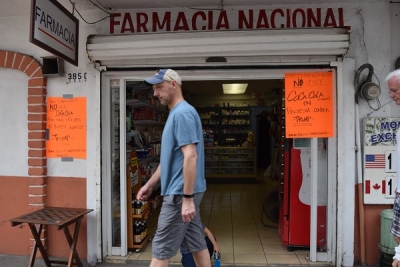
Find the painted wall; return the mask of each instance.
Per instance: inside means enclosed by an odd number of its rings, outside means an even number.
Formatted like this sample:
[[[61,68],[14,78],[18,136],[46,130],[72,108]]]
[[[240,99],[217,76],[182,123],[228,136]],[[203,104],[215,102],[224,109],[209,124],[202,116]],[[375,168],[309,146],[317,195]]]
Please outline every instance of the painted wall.
[[[80,19],[80,27],[79,68],[65,62],[65,72],[87,72],[88,82],[66,84],[65,77],[48,78],[48,96],[60,96],[64,94],[72,94],[76,96],[83,96],[87,98],[87,159],[65,163],[57,159],[48,159],[48,175],[54,185],[51,194],[55,194],[61,190],[65,184],[64,178],[78,183],[69,185],[74,188],[78,185],[84,187],[86,191],[86,196],[80,192],[77,196],[79,203],[96,210],[87,216],[87,224],[92,226],[87,229],[87,258],[91,260],[95,254],[99,257],[100,235],[100,193],[99,189],[100,179],[100,106],[99,73],[88,60],[85,50],[86,39],[89,34],[104,33],[109,27],[107,20],[93,25],[86,24]],[[399,48],[391,47],[391,31],[397,35],[395,24],[391,29],[390,14],[399,9],[399,5],[391,4],[386,1],[377,1],[364,4],[348,3],[328,5],[331,7],[344,7],[344,24],[351,27],[351,40],[350,49],[346,57],[354,59],[356,68],[367,62],[374,66],[376,77],[374,81],[381,84],[383,93],[379,99],[383,107],[379,111],[373,112],[370,116],[395,116],[399,114],[400,108],[392,103],[384,106],[389,100],[384,79],[386,75],[393,67],[393,54],[400,54]],[[29,30],[29,12],[30,4],[28,0],[25,7],[26,11],[26,16],[0,17],[0,34],[2,38],[0,49],[15,51],[33,56],[40,61],[42,56],[50,56],[50,54],[28,42]],[[15,150],[7,154],[1,149],[0,158],[3,162],[0,168],[0,175],[5,175],[7,181],[15,177],[26,177],[26,161],[26,122],[18,126],[18,143],[15,147],[1,140],[0,145],[8,147],[12,146]],[[20,101],[26,101],[21,92],[12,92],[10,97],[6,91],[10,88],[22,87],[23,77],[0,68],[0,77],[2,81],[0,88],[0,96],[3,100],[5,96],[13,100],[14,104],[6,103],[7,109],[13,108],[15,121],[26,120],[26,104]],[[343,213],[338,215],[338,222],[343,230],[339,244],[343,245],[343,260],[340,265],[349,266],[353,265],[354,229],[354,208],[343,208]],[[354,203],[354,186],[356,182],[355,177],[346,177],[338,189],[345,190],[339,203]],[[93,8],[89,10],[82,10],[81,13],[87,21],[95,21],[104,17],[104,13]],[[372,107],[376,107],[377,103],[370,102],[371,108],[363,99],[360,103],[360,117],[363,118],[373,111]],[[353,94],[352,79],[353,73],[346,76],[345,89],[349,94]],[[354,137],[349,135],[346,144],[351,150],[354,146]],[[11,133],[0,129],[0,138],[10,139]],[[9,121],[1,111],[0,122]],[[69,1],[64,0],[60,3],[71,9]],[[291,8],[302,7],[307,5],[290,5]],[[61,204],[69,204],[65,198]],[[25,206],[19,202],[18,208]],[[18,191],[17,194],[23,194],[25,191]],[[327,5],[314,5],[318,7],[323,7]],[[21,159],[17,164],[15,158]],[[49,194],[49,201],[53,197]],[[273,5],[266,8],[274,8]],[[353,123],[348,127],[354,127]],[[373,213],[374,218],[378,214]],[[370,244],[376,247],[378,244]],[[8,166],[17,166],[12,168]]]
[[[27,95],[28,85],[28,78],[26,74],[18,70],[10,69],[3,69],[0,73],[0,101],[1,110],[0,117],[0,124],[4,126],[0,132],[0,162],[3,162],[0,167],[0,175],[5,176],[28,176],[28,160],[27,162],[28,149],[27,145],[28,141],[28,111],[27,107],[28,101]]]
[[[23,224],[15,227],[11,227],[11,223],[7,220],[17,217],[29,211],[28,202],[28,178],[25,176],[16,176],[8,177],[0,175],[0,229],[0,233],[2,237],[2,240],[7,240],[7,242],[0,242],[0,250],[2,254],[17,254],[28,255],[30,252],[29,246],[30,240],[30,232],[27,224]]]
[[[100,205],[95,201],[100,199],[100,195],[96,193],[96,184],[100,185],[100,168],[99,163],[100,147],[100,125],[99,121],[100,113],[100,104],[99,90],[95,90],[95,82],[98,71],[91,67],[85,51],[85,40],[87,35],[95,30],[90,27],[91,32],[87,32],[87,26],[83,25],[80,29],[80,41],[79,68],[65,62],[65,71],[82,71],[87,72],[88,82],[77,84],[67,84],[65,77],[53,77],[48,79],[47,96],[62,96],[62,94],[72,94],[76,96],[83,96],[87,98],[87,148],[88,154],[86,160],[76,160],[63,164],[60,159],[47,159],[47,179],[48,185],[44,193],[48,195],[46,205],[55,205],[59,206],[93,208],[95,212],[90,213],[82,224],[78,249],[79,254],[91,261],[99,255],[100,240],[99,227]],[[7,126],[0,130],[0,146],[5,149],[0,149],[0,158],[2,162],[0,169],[0,181],[3,186],[2,199],[1,203],[14,203],[2,201],[18,196],[15,201],[12,212],[5,213],[1,212],[0,216],[3,223],[0,228],[0,233],[14,233],[15,246],[9,245],[0,249],[1,253],[18,254],[30,254],[29,230],[24,226],[11,228],[8,219],[30,211],[27,199],[29,195],[28,160],[27,101],[27,80],[26,75],[15,70],[0,68],[0,77],[2,81],[0,88],[0,94],[2,111],[0,117],[0,123]],[[4,41],[0,46],[0,50],[14,51],[34,57],[37,61],[42,62],[41,57],[51,56],[51,54],[29,42],[29,19],[30,1],[20,8],[25,10],[26,15],[20,16],[0,17],[0,33]],[[66,257],[67,244],[56,247],[52,246],[49,250],[50,255],[55,256]],[[61,243],[60,234],[49,228],[47,241],[51,244]],[[16,183],[22,186],[15,188]],[[62,198],[57,198],[62,195],[66,196]],[[1,211],[11,210],[6,208]],[[15,140],[14,144],[9,140]]]

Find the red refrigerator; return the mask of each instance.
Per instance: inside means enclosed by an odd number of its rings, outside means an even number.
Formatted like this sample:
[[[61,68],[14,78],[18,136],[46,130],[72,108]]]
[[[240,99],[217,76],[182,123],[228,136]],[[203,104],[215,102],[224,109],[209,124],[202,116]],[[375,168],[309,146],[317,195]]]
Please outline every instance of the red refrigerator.
[[[310,147],[304,144],[305,138],[300,145],[296,146],[296,140],[287,140],[284,151],[283,164],[283,172],[280,178],[279,184],[280,188],[279,211],[279,232],[282,243],[288,247],[286,248],[290,251],[297,247],[310,247],[310,224],[311,182],[310,178],[311,162]],[[317,224],[317,248],[323,251],[326,247],[326,219],[327,185],[327,171],[326,146],[322,139],[318,144],[318,191]]]

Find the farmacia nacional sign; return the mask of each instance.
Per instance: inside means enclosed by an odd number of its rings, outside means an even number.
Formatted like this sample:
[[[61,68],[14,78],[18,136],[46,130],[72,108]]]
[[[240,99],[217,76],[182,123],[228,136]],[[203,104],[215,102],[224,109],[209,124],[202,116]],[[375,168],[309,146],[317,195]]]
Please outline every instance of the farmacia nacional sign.
[[[216,10],[186,10],[188,11],[168,10],[151,12],[141,11],[117,12],[109,19],[109,34],[127,34],[151,32],[176,32],[199,31],[234,30],[269,29],[296,28],[315,28],[338,27],[344,27],[344,16],[343,8],[276,8],[274,9],[260,9],[238,10],[231,9],[222,11]]]

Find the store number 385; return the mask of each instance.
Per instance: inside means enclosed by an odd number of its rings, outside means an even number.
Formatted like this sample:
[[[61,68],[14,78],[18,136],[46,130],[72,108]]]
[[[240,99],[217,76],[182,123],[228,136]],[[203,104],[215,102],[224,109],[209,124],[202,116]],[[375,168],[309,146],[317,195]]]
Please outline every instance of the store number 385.
[[[87,80],[87,73],[85,72],[71,72],[67,73],[67,83],[82,82],[86,82]]]

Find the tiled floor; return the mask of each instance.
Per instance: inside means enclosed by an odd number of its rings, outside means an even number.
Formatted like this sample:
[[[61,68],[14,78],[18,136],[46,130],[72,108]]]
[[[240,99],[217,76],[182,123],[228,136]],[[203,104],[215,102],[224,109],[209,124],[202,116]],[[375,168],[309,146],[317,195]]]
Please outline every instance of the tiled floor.
[[[201,205],[201,214],[203,223],[207,226],[216,237],[221,250],[221,264],[273,265],[278,264],[305,265],[311,264],[307,261],[308,250],[296,250],[292,252],[288,252],[285,246],[282,245],[276,226],[272,223],[269,224],[276,227],[266,227],[261,223],[262,206],[268,187],[265,182],[254,184],[209,184]],[[130,256],[130,260],[151,260],[151,242],[149,245],[142,251],[138,253],[134,253]],[[155,228],[157,215],[155,213],[148,221],[149,230],[152,234]],[[171,263],[180,263],[180,253],[171,259]],[[264,222],[268,221],[264,217]]]

